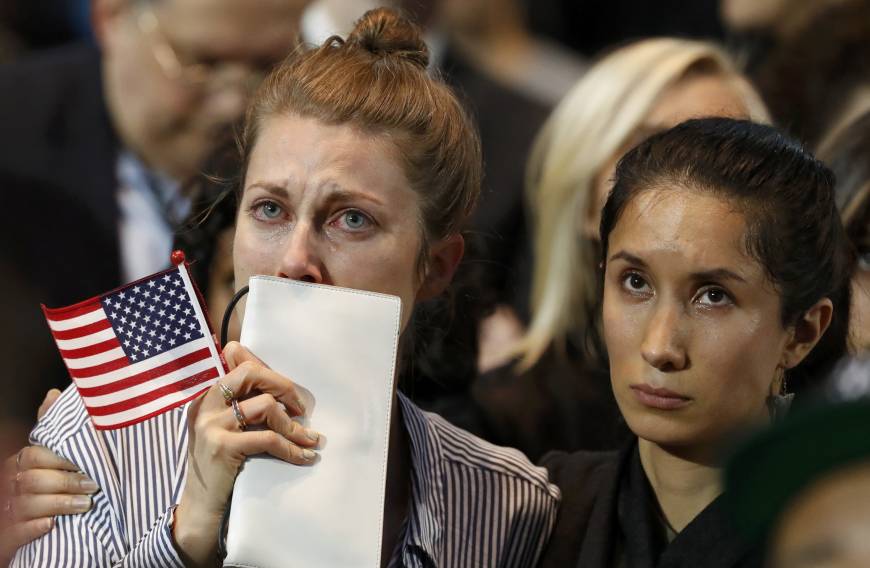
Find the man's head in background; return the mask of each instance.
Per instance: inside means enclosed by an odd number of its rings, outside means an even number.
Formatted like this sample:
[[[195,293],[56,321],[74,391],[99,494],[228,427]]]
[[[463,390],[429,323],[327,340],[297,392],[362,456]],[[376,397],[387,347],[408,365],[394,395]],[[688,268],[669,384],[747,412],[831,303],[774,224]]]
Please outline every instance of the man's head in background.
[[[244,110],[248,97],[266,70],[285,57],[296,44],[302,11],[311,0],[92,0],[92,16],[95,36],[102,52],[104,90],[111,118],[124,146],[133,151],[150,167],[181,180],[195,173],[214,145],[217,132],[238,118]]]

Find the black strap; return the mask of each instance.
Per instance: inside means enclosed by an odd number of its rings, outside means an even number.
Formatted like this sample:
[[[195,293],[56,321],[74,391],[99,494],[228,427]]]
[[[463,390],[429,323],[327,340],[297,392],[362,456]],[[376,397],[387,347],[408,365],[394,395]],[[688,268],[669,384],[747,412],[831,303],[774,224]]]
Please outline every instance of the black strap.
[[[230,320],[234,309],[236,305],[249,290],[249,286],[246,285],[237,291],[228,304],[223,315],[220,332],[220,341],[221,347],[226,347],[228,330]]]

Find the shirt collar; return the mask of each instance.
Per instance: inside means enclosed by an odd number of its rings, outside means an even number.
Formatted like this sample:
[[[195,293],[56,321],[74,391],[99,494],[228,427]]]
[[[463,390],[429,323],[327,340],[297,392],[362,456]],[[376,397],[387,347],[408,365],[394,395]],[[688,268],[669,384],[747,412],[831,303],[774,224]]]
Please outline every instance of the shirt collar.
[[[173,229],[179,225],[189,213],[191,204],[189,199],[182,194],[180,183],[164,173],[148,168],[135,154],[128,150],[121,150],[118,157],[118,175],[121,182],[129,185],[133,190],[143,192],[150,196],[156,209],[169,227]]]

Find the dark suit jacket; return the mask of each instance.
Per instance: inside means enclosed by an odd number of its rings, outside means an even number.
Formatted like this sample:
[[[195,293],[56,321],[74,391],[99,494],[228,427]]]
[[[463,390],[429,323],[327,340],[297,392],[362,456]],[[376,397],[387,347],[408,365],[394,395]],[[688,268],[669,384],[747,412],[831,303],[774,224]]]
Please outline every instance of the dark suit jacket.
[[[94,47],[73,45],[0,67],[0,122],[3,126],[4,145],[0,155],[0,188],[4,201],[0,211],[0,238],[4,244],[0,260],[15,271],[15,286],[29,288],[32,297],[50,306],[66,305],[112,289],[120,283],[115,167],[118,143],[103,98],[99,55]],[[17,329],[33,330],[30,337],[15,337],[20,344],[36,345],[57,363],[54,370],[24,384],[16,380],[15,393],[12,412],[30,420],[47,387],[67,385],[69,381],[54,348],[37,303],[30,301],[19,310]],[[0,355],[6,360],[15,344],[2,344]],[[10,293],[11,282],[7,280],[0,282],[0,293]]]
[[[543,567],[613,568],[621,555],[627,568],[746,568],[763,566],[761,548],[744,543],[735,531],[723,509],[725,495],[720,496],[709,505],[668,544],[654,495],[642,468],[635,438],[619,452],[554,452],[544,457],[540,464],[548,469],[551,481],[557,484],[562,492],[562,501],[556,525],[541,563]]]
[[[447,82],[453,86],[475,119],[480,131],[484,163],[484,176],[480,201],[469,227],[475,237],[479,239],[477,251],[471,251],[470,262],[480,262],[483,267],[485,288],[496,295],[497,301],[512,304],[518,299],[516,290],[518,281],[526,281],[518,272],[530,267],[517,265],[522,259],[520,252],[528,236],[525,208],[524,186],[526,166],[532,144],[550,109],[489,77],[466,61],[457,53],[448,50],[443,65]],[[522,318],[527,318],[526,298],[521,295],[518,310]]]

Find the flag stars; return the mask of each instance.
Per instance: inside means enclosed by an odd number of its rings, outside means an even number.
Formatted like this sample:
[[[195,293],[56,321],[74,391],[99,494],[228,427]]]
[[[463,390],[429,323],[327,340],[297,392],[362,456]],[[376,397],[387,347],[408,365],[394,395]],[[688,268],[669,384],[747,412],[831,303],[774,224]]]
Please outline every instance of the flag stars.
[[[188,332],[184,334],[185,341],[186,340],[190,340],[192,336],[191,333]]]

